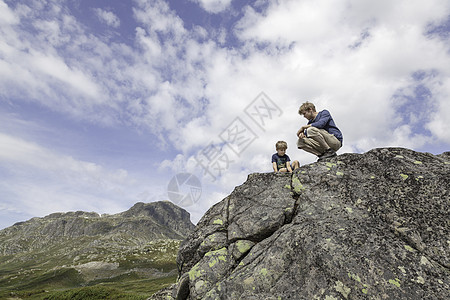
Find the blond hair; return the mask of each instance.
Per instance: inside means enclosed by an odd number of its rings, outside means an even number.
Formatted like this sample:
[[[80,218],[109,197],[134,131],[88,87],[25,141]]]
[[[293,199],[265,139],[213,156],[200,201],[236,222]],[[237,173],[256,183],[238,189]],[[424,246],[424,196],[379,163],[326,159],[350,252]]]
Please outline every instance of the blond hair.
[[[276,144],[276,150],[286,150],[287,148],[287,143],[284,141],[278,141]]]
[[[316,112],[316,108],[315,108],[314,104],[307,101],[308,102],[303,103],[300,107],[298,112],[301,116],[303,114],[310,109],[314,112]]]

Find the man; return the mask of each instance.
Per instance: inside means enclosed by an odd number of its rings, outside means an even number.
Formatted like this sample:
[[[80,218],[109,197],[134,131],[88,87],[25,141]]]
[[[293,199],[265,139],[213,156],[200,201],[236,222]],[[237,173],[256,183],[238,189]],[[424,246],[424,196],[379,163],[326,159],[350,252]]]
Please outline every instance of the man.
[[[314,104],[307,102],[302,104],[299,110],[299,114],[304,116],[308,120],[308,124],[300,128],[297,133],[298,139],[299,137],[297,144],[298,148],[306,151],[318,156],[318,161],[336,156],[336,151],[342,147],[343,137],[341,132],[335,124],[328,110],[323,110],[317,113]]]

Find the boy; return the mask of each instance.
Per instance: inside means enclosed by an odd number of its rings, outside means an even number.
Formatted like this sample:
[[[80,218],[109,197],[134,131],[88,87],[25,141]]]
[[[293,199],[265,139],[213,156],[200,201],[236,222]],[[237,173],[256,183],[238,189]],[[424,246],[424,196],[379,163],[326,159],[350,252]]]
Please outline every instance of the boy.
[[[314,104],[307,102],[301,105],[298,112],[299,114],[304,116],[308,121],[307,125],[301,127],[297,132],[298,140],[297,144],[298,148],[316,155],[319,161],[325,159],[337,156],[336,152],[342,147],[343,137],[341,132],[336,125],[328,110],[324,110],[317,112]]]
[[[274,172],[292,172],[292,167],[295,171],[295,169],[299,168],[299,161],[294,161],[291,168],[290,160],[289,156],[286,154],[287,144],[285,141],[279,141],[276,143],[276,147],[277,153],[273,154],[272,157],[272,163]]]

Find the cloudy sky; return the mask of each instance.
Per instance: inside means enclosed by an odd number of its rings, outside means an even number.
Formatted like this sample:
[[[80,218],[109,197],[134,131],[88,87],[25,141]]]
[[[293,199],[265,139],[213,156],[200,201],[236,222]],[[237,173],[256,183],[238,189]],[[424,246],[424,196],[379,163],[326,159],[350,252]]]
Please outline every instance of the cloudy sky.
[[[252,172],[271,172],[271,159],[276,141],[285,140],[288,144],[287,155],[303,164],[313,163],[316,158],[296,149],[296,132],[307,121],[297,113],[299,106],[308,99],[320,110],[328,108],[344,135],[344,146],[338,153],[362,153],[377,147],[397,146],[437,154],[450,150],[450,2],[446,0],[287,0],[283,1],[249,0],[42,0],[38,1],[0,0],[0,229],[36,216],[44,216],[51,213],[80,210],[111,214],[126,210],[137,202],[171,200],[188,210],[195,224],[209,207],[226,196]]]

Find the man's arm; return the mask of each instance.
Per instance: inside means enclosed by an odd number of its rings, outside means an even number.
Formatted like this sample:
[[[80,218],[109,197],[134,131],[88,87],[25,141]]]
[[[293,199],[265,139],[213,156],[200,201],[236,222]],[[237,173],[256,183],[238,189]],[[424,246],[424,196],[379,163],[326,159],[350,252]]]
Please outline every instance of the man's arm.
[[[325,128],[326,124],[328,123],[331,118],[330,112],[326,110],[322,110],[316,117],[316,119],[308,126],[312,126],[321,129]]]
[[[272,163],[274,172],[278,172],[277,164],[278,163],[274,162]]]

